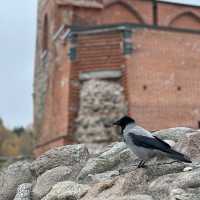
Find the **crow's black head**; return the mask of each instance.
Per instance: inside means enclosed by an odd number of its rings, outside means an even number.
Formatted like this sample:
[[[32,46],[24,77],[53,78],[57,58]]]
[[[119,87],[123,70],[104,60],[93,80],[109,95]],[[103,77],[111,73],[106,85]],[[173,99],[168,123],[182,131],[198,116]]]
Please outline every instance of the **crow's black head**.
[[[125,116],[123,117],[117,121],[112,124],[120,126],[123,130],[125,127],[125,126],[131,123],[135,123],[135,120],[129,117],[129,116]]]

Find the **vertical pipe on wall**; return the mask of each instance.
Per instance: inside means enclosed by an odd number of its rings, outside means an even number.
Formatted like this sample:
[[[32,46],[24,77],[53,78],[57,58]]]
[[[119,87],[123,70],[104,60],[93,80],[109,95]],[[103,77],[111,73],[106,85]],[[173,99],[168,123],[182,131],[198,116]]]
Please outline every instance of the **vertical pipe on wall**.
[[[157,13],[158,15],[157,4],[157,0],[152,0],[152,5],[153,19],[153,25],[156,26],[158,25],[158,17]]]

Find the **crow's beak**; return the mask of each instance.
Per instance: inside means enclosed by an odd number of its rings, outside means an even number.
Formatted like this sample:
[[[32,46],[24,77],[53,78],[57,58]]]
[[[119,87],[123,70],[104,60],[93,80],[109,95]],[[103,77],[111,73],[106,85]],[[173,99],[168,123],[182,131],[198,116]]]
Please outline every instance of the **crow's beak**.
[[[118,125],[118,121],[117,121],[112,124],[114,125]]]

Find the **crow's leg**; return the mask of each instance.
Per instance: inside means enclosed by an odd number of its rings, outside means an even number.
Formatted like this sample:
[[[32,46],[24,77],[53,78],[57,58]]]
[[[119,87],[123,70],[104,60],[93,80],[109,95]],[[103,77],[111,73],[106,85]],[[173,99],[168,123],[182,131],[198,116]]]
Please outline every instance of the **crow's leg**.
[[[143,168],[145,168],[145,162],[144,159],[140,167]]]
[[[143,168],[145,164],[145,161],[143,160],[141,160],[138,165],[137,168]]]
[[[141,168],[141,166],[143,162],[143,160],[141,160],[138,165],[137,168]]]

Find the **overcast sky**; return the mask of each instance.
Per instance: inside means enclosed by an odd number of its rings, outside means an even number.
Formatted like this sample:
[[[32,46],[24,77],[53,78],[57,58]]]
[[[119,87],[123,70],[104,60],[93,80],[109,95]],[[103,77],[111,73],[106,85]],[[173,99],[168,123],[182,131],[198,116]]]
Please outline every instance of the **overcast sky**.
[[[18,1],[14,0],[15,1],[2,1],[0,8],[0,117],[2,117],[5,123],[11,127],[21,125],[26,125],[31,123],[32,119],[32,93],[33,71],[34,54],[35,44],[36,20],[36,8],[37,0],[22,0]]]
[[[14,0],[15,1],[2,1],[0,9],[0,117],[2,117],[4,121],[7,126],[12,127],[22,125],[26,126],[32,122],[32,94],[33,72],[34,60],[36,24],[36,14],[37,0],[22,0],[18,1]],[[200,5],[200,0],[170,0],[174,2],[190,3]]]
[[[177,2],[181,3],[188,4],[200,5],[200,0],[163,0],[161,1],[173,2]]]

